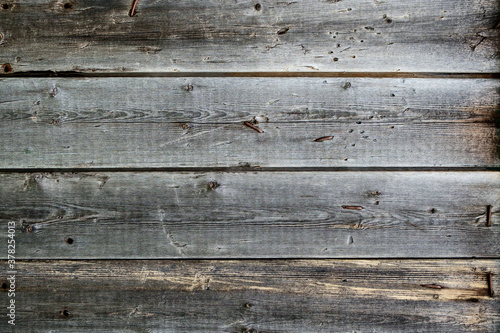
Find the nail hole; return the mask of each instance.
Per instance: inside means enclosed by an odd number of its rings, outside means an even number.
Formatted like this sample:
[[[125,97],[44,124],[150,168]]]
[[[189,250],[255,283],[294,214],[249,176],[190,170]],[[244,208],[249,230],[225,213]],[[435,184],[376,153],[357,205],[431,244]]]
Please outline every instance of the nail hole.
[[[3,66],[3,70],[5,73],[9,73],[13,71],[11,70],[13,70],[11,65],[7,63],[6,63],[1,66]]]
[[[64,9],[71,9],[72,8],[72,4],[70,3],[66,3],[62,6],[64,6]]]
[[[337,61],[340,59],[336,57],[332,59],[334,60],[333,61],[337,62]]]
[[[1,288],[5,290],[8,289],[8,284],[4,282],[3,284],[2,282]]]
[[[392,23],[392,19],[388,18],[386,20],[387,24],[388,24]]]
[[[433,214],[437,212],[437,209],[433,208],[430,210],[430,214],[431,213]]]
[[[255,10],[260,11],[262,7],[260,3],[257,3],[255,6]]]
[[[250,303],[246,303],[245,306],[247,308],[251,308],[253,305]]]
[[[60,314],[63,316],[68,317],[70,314],[68,310],[64,309],[65,310],[60,311]]]
[[[72,243],[73,245],[74,241],[73,239],[69,237],[69,238],[66,239],[66,243],[71,245]]]
[[[1,8],[5,10],[9,9],[9,4],[3,3],[5,4],[0,5],[3,7]]]

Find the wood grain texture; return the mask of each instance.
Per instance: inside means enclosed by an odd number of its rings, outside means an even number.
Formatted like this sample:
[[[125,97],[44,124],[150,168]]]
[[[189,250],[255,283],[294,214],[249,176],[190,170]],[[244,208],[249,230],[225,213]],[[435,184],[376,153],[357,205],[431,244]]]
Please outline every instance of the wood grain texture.
[[[291,78],[143,78],[41,79],[16,78],[0,80],[0,168],[32,168],[119,167],[231,167],[245,165],[268,167],[343,167],[440,166],[455,167],[500,166],[498,122],[499,80],[459,79]],[[242,122],[257,120],[264,133],[260,134],[245,126]],[[319,143],[314,139],[334,135],[333,140]]]
[[[79,332],[84,331],[117,332],[345,332],[496,332],[500,327],[499,296],[488,297],[487,273],[494,273],[494,287],[498,288],[499,261],[495,260],[385,260],[324,260],[220,261],[21,261],[17,263],[18,272],[16,297],[18,318],[14,332]],[[442,289],[428,288],[429,284],[440,285]],[[6,304],[6,297],[1,297],[2,306]],[[5,321],[0,321],[0,327],[6,327]],[[1,280],[6,282],[6,276],[2,275]]]
[[[1,26],[1,52],[0,63],[6,63],[2,72],[13,73],[36,71],[117,72],[222,72],[303,71],[350,72],[363,71],[388,72],[498,72],[498,25],[499,5],[497,1],[465,0],[380,1],[376,0],[314,1],[260,1],[259,11],[256,7],[257,1],[228,1],[206,0],[174,1],[139,1],[135,16],[130,17],[131,1],[59,0],[50,2],[5,0],[6,7],[0,8]]]
[[[38,173],[32,174],[14,173],[0,174],[0,221],[15,221],[17,228],[17,257],[22,258],[79,258],[84,259],[139,258],[376,258],[499,257],[500,215],[500,175],[496,172],[231,172],[227,173],[149,172],[120,172],[116,173]],[[487,205],[491,206],[491,227],[486,227]],[[7,240],[5,227],[0,233],[1,239]]]

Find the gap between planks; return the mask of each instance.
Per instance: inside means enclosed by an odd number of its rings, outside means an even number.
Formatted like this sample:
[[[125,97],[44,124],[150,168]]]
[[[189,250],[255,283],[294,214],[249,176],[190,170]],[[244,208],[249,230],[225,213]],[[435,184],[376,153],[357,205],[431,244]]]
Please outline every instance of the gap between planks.
[[[48,257],[22,258],[15,260],[18,262],[29,262],[50,261],[61,262],[70,261],[74,262],[103,261],[177,261],[183,262],[196,261],[218,261],[225,262],[244,261],[248,262],[257,261],[269,262],[278,261],[352,261],[392,261],[396,262],[401,261],[429,262],[438,260],[442,261],[477,260],[500,260],[500,256],[457,256],[451,257],[447,256],[425,257],[361,257],[357,258],[349,257],[303,257],[294,256],[290,257],[237,257],[233,258],[223,257],[152,257],[148,258],[128,257],[102,257],[96,258],[92,257],[86,258],[56,258]],[[7,262],[7,259],[0,259],[0,262]]]
[[[420,73],[416,72],[100,72],[56,71],[23,71],[6,74],[1,73],[0,78],[7,78],[24,77],[29,78],[52,77],[66,77],[70,78],[93,77],[191,77],[274,77],[276,78],[303,77],[338,78],[411,78],[456,79],[500,79],[500,73],[430,73],[424,72]]]
[[[333,172],[458,172],[483,172],[500,171],[500,166],[488,167],[483,166],[481,167],[263,167],[249,165],[251,166],[213,167],[115,167],[117,168],[109,167],[61,168],[0,168],[0,173],[65,173],[69,172],[74,173],[97,172],[159,172],[184,173],[201,172],[199,173],[210,172],[232,173],[239,172]]]

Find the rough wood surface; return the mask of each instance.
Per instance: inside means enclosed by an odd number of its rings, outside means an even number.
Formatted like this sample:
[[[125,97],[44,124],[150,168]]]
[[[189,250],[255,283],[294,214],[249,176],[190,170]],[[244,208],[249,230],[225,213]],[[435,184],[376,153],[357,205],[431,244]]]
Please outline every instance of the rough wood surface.
[[[88,331],[111,332],[339,332],[495,332],[500,328],[499,296],[489,297],[487,275],[493,273],[493,288],[498,288],[499,261],[493,260],[384,260],[331,260],[215,261],[21,261],[17,263],[18,272],[16,297],[18,319],[15,332],[77,332]],[[0,305],[6,305],[6,297],[0,297]],[[2,273],[0,282],[6,283],[6,276]],[[0,326],[6,328],[6,322],[2,320]]]
[[[129,17],[132,1],[118,0],[103,1],[87,0],[28,1],[6,0],[0,9],[1,24],[0,29],[0,63],[4,63],[2,72],[57,71],[100,72],[208,72],[312,71],[439,72],[498,72],[498,25],[499,5],[498,1],[462,0],[380,1],[376,0],[302,1],[266,1],[229,1],[207,0],[171,1],[139,1],[135,15]]]
[[[213,173],[153,172],[120,172],[116,173],[14,173],[0,174],[0,221],[15,221],[17,226],[17,257],[22,258],[110,258],[336,258],[377,258],[498,257],[500,253],[500,174],[496,172],[243,172]],[[491,205],[491,226],[486,225],[487,209]],[[6,229],[2,229],[0,237],[6,241]]]
[[[339,167],[442,166],[455,167],[500,166],[498,124],[499,80],[470,79],[280,78],[147,78],[39,79],[17,78],[0,80],[0,168],[191,167],[229,167],[245,165],[268,167]],[[244,125],[243,121],[258,120],[262,135]],[[333,140],[318,143],[313,140],[326,136],[334,136]]]

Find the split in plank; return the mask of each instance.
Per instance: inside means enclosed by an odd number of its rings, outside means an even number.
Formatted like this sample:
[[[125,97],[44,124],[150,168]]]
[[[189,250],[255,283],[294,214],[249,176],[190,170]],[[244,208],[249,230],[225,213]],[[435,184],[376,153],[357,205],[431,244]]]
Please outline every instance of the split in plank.
[[[17,314],[16,329],[20,332],[49,332],[62,330],[66,332],[94,331],[105,332],[134,332],[145,329],[166,332],[325,332],[367,331],[400,332],[416,331],[421,332],[496,332],[500,327],[499,296],[489,297],[488,273],[494,274],[493,287],[497,287],[500,265],[498,260],[331,260],[167,261],[114,260],[107,261],[18,261],[16,294]],[[7,305],[7,296],[0,299],[2,307]],[[2,274],[0,282],[7,284],[6,276]],[[6,319],[0,325],[6,327]]]
[[[40,259],[187,258],[378,258],[499,257],[500,215],[500,174],[495,172],[260,172],[195,172],[21,173],[0,173],[0,221],[16,221],[17,258]],[[0,238],[7,240],[6,228],[0,232]]]
[[[353,72],[360,71],[389,72],[497,72],[499,63],[498,52],[498,18],[500,10],[498,1],[464,0],[379,1],[367,0],[343,1],[260,1],[258,7],[255,1],[190,0],[186,1],[140,1],[133,17],[129,17],[132,1],[116,0],[97,2],[92,0],[22,1],[7,0],[0,10],[2,23],[0,63],[4,63],[2,73],[42,71],[109,72],[282,72],[292,71]]]

